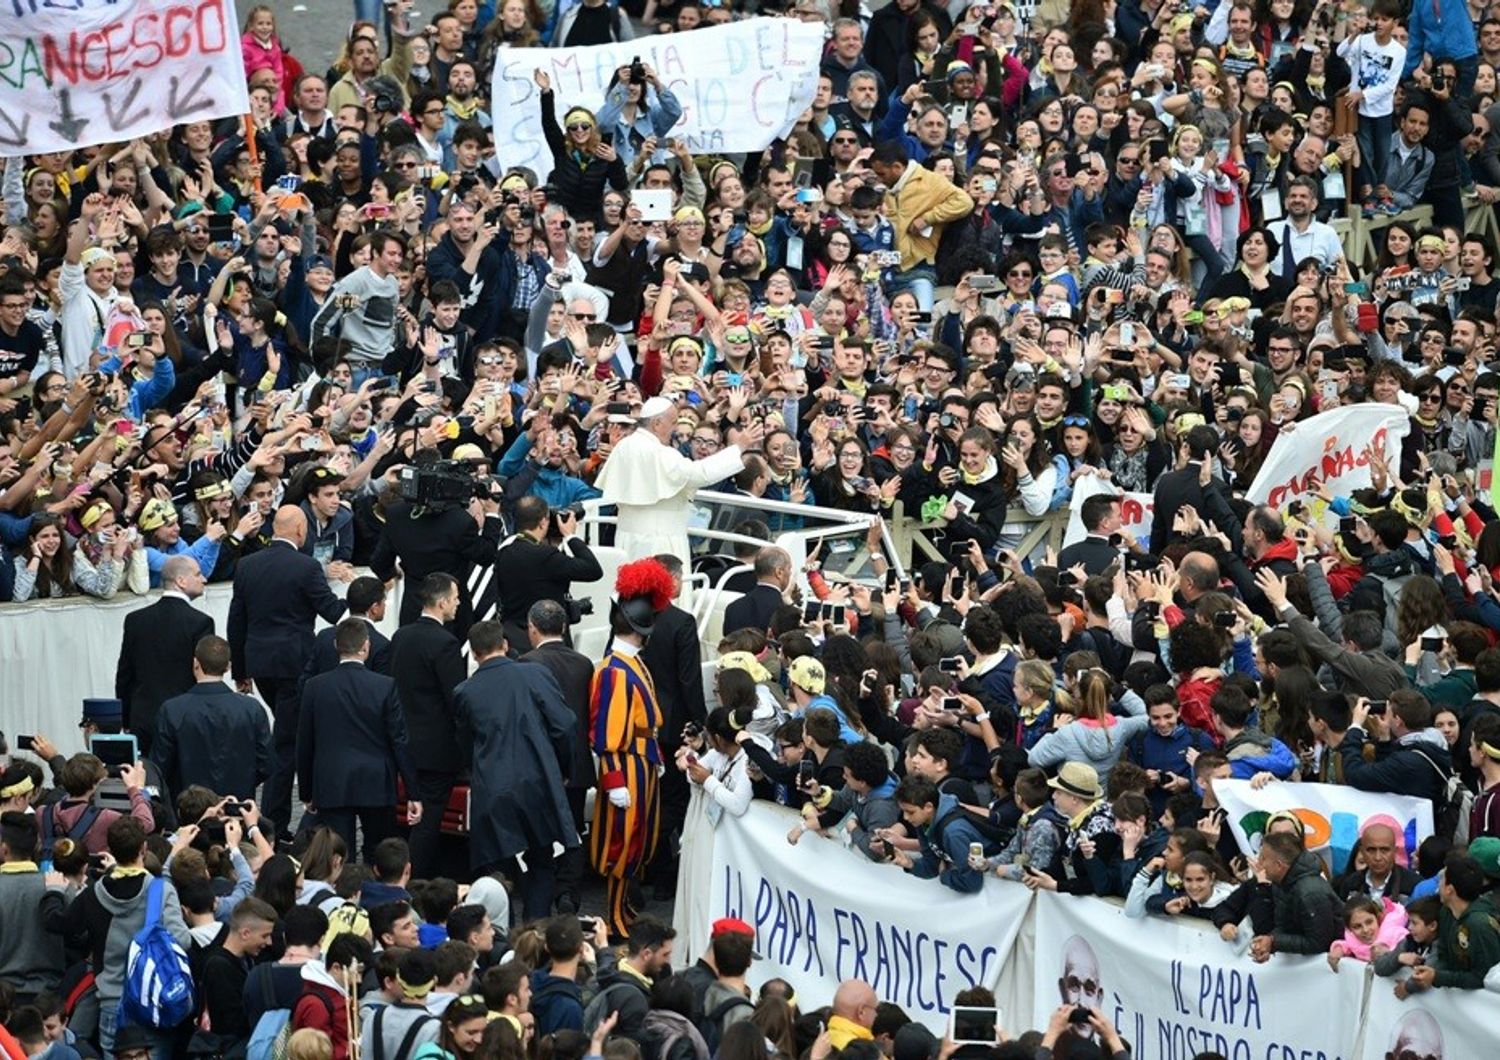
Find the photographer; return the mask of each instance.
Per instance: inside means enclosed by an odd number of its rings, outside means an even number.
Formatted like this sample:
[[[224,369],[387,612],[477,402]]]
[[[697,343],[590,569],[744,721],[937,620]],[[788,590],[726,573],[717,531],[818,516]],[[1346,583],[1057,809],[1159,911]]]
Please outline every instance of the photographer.
[[[559,601],[568,609],[569,626],[578,622],[582,616],[576,605],[569,606],[568,599],[572,582],[595,582],[604,576],[599,562],[577,532],[578,511],[570,507],[552,511],[541,497],[525,496],[515,507],[515,533],[498,551],[490,584],[501,591],[500,612],[508,643],[515,645],[527,644],[526,621],[531,606],[541,600]],[[551,538],[561,539],[554,545]]]
[[[414,585],[431,573],[447,573],[459,581],[461,600],[453,628],[455,635],[464,636],[473,620],[473,609],[467,586],[471,566],[492,563],[502,530],[498,496],[470,499],[466,505],[428,505],[403,498],[389,506],[380,538],[369,563],[374,573],[388,583],[395,575],[398,558],[403,575]],[[421,612],[421,601],[415,592],[404,593],[399,623],[403,626],[416,620]],[[440,460],[436,450],[424,449],[416,452],[412,463],[419,469],[431,469]],[[472,467],[462,465],[471,475]]]

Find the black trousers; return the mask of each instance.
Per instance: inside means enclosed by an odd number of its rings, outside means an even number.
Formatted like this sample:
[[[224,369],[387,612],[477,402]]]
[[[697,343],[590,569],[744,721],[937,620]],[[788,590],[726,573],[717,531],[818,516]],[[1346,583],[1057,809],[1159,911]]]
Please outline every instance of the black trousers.
[[[654,885],[675,885],[678,853],[691,792],[687,776],[672,764],[680,742],[662,741],[661,746],[662,759],[669,764],[660,779],[660,836],[655,855],[646,872],[646,879]]]
[[[297,678],[257,678],[253,682],[263,701],[272,709],[273,764],[271,774],[265,782],[261,808],[263,815],[274,822],[278,834],[290,834],[293,815],[292,797],[296,766],[296,746],[300,705]]]
[[[372,859],[375,846],[381,841],[394,835],[396,830],[395,809],[393,805],[378,806],[318,808],[318,824],[327,826],[342,838],[351,854],[359,848],[363,862],[369,863]],[[362,831],[363,843],[356,847],[356,819]]]
[[[584,847],[581,841],[578,846],[566,849],[558,860],[555,887],[558,897],[570,899],[575,911],[581,907],[581,892],[586,863]],[[575,829],[581,840],[584,833],[584,814],[587,789],[567,785],[565,792]]]
[[[457,773],[418,770],[416,800],[422,804],[422,817],[419,823],[410,830],[409,841],[413,875],[417,878],[431,878],[436,874],[441,822],[457,778]],[[414,797],[408,792],[408,798]]]

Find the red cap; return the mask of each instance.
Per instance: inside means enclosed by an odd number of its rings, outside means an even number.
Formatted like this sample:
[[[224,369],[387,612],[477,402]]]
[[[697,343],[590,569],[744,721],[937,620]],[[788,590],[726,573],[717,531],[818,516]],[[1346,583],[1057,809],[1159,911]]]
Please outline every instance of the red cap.
[[[743,920],[736,918],[722,918],[713,922],[711,929],[711,937],[715,938],[728,934],[740,934],[753,937],[755,933],[753,928]]]

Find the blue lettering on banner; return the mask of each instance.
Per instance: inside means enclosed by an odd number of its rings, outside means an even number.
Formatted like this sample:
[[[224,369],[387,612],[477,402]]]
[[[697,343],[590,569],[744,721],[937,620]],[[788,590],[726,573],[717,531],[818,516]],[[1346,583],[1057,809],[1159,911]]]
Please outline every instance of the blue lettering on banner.
[[[767,962],[804,973],[841,980],[857,977],[870,983],[879,997],[925,1012],[948,1013],[955,993],[989,982],[1003,957],[998,948],[936,937],[840,907],[820,910],[812,899],[760,876],[747,874],[725,865],[719,915],[747,920],[755,929],[757,946]]]

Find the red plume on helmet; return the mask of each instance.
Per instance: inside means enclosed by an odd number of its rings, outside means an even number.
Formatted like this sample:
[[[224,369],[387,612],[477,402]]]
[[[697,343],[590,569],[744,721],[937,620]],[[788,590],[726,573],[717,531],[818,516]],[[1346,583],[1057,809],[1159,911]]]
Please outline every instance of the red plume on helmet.
[[[656,560],[648,558],[626,564],[618,570],[615,586],[616,598],[622,601],[649,596],[652,611],[662,611],[670,604],[674,596],[673,576]]]

